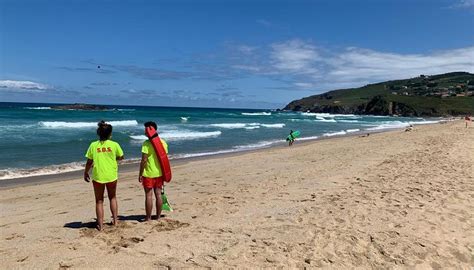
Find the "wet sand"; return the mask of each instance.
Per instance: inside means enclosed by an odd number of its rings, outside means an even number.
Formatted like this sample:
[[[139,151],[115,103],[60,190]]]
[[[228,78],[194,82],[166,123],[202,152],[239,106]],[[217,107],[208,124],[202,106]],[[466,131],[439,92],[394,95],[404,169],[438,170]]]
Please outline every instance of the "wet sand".
[[[137,171],[121,170],[118,194],[121,222],[117,227],[107,226],[104,232],[94,230],[94,198],[91,186],[75,175],[61,181],[0,190],[1,268],[97,268],[236,267],[287,267],[380,268],[454,268],[469,269],[474,263],[474,127],[465,130],[463,121],[415,127],[411,132],[396,131],[374,134],[367,137],[354,136],[310,142],[289,148],[277,147],[243,154],[195,160],[174,164],[174,180],[165,188],[175,211],[158,221],[143,222],[143,191],[136,178]]]

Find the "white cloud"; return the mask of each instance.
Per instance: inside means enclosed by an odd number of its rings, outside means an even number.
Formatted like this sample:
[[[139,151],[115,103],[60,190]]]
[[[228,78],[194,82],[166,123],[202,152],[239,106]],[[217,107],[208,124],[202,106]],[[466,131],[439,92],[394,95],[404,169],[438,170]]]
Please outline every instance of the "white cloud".
[[[271,56],[273,60],[273,66],[279,70],[294,73],[309,73],[317,71],[312,64],[319,59],[319,55],[317,51],[315,46],[297,39],[294,40],[291,40],[281,43],[272,44],[271,47],[272,51]]]
[[[452,6],[450,7],[455,8],[474,8],[474,0],[461,0],[459,1]]]
[[[465,48],[444,51],[427,54],[400,54],[379,52],[371,50],[356,48],[348,48],[338,55],[334,57],[329,57],[325,60],[329,67],[325,72],[328,79],[338,82],[363,81],[367,81],[372,82],[391,79],[399,79],[417,76],[421,74],[435,74],[456,71],[461,71],[474,72],[474,46]]]
[[[415,54],[408,54],[388,52],[384,52],[368,49],[352,47],[337,50],[321,47],[314,44],[297,39],[271,44],[268,51],[260,50],[259,54],[266,57],[256,65],[231,65],[231,67],[259,76],[267,76],[277,80],[283,81],[291,85],[288,89],[325,90],[360,86],[370,83],[396,79],[403,79],[418,76],[422,74],[437,74],[456,71],[464,71],[474,73],[474,46],[456,49]]]
[[[51,89],[50,88],[50,87],[44,84],[29,81],[25,81],[5,80],[0,80],[0,88],[5,88],[11,90],[23,91],[38,92],[43,92],[43,90]]]
[[[300,88],[307,89],[311,88],[315,86],[313,83],[301,82],[295,82],[292,84]]]

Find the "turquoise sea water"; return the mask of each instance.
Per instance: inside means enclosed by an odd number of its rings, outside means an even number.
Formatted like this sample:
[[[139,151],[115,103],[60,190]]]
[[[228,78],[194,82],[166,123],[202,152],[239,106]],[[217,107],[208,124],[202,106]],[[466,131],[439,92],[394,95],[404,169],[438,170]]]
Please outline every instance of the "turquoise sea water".
[[[141,144],[146,138],[143,133],[143,123],[147,121],[156,121],[161,137],[168,141],[171,158],[201,156],[254,149],[285,143],[285,139],[291,130],[301,130],[301,140],[305,140],[354,133],[404,127],[410,124],[424,124],[439,121],[434,119],[391,117],[348,115],[338,115],[260,110],[158,107],[112,106],[108,111],[52,110],[49,104],[0,103],[0,179],[5,179],[31,175],[48,174],[79,169],[84,161],[84,154],[90,142],[97,138],[95,133],[98,121],[104,120],[113,124],[113,140],[120,143],[128,160],[139,158]]]

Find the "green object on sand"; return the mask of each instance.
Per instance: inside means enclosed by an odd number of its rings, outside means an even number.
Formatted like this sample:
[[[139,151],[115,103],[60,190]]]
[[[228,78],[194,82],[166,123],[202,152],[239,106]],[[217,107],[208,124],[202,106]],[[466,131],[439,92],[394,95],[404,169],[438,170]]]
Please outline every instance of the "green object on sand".
[[[169,212],[173,211],[173,210],[169,202],[168,201],[167,197],[164,191],[164,189],[163,187],[161,195],[163,204],[162,205],[162,210],[167,211],[171,211]]]
[[[293,140],[298,137],[300,136],[300,131],[293,131],[291,135],[288,135],[286,139],[287,141],[292,140]]]

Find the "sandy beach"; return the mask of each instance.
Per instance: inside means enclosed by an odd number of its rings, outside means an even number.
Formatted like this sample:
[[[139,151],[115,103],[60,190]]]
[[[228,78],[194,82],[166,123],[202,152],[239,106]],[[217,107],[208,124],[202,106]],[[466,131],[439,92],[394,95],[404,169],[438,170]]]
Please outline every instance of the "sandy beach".
[[[471,269],[474,263],[474,127],[464,128],[464,122],[456,121],[440,124],[417,126],[410,133],[399,130],[375,134],[365,137],[353,136],[296,144],[292,147],[278,147],[242,154],[181,162],[173,166],[175,179],[165,188],[175,211],[158,221],[140,222],[144,216],[144,196],[135,171],[125,170],[120,173],[118,192],[120,223],[117,227],[107,226],[104,232],[94,230],[94,198],[92,186],[73,174],[57,182],[10,188],[0,190],[1,269],[34,268],[48,269],[87,268],[136,269],[189,267],[242,268],[281,267],[286,268],[366,268]],[[106,222],[111,221],[106,201]]]

